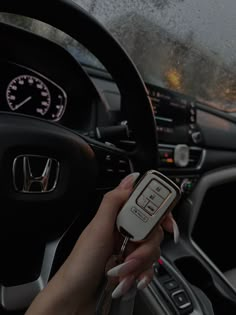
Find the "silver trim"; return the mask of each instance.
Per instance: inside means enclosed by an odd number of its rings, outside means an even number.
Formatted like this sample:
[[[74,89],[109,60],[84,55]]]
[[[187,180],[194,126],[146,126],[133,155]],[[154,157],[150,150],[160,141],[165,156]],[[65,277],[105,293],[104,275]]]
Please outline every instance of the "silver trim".
[[[0,299],[2,307],[8,311],[20,310],[28,307],[31,303],[35,297],[46,285],[48,281],[52,267],[57,247],[60,241],[60,238],[56,240],[47,244],[45,249],[41,271],[40,275],[37,280],[27,283],[15,286],[9,286],[9,287],[1,285],[0,288]]]
[[[15,158],[13,162],[13,167],[12,171],[13,177],[13,183],[15,190],[24,193],[48,193],[53,191],[56,187],[58,179],[60,166],[59,162],[55,159],[40,155],[35,155],[27,154],[25,155],[20,155]],[[41,175],[39,176],[34,176],[32,173],[30,162],[30,158],[34,158],[43,159],[46,161],[44,169]],[[16,164],[19,159],[23,159],[23,185],[22,189],[19,189],[16,182]],[[48,186],[49,180],[51,175],[50,174],[52,167],[52,162],[56,163],[56,172],[52,187],[48,190]],[[33,183],[39,183],[41,187],[41,191],[35,190],[30,190]]]

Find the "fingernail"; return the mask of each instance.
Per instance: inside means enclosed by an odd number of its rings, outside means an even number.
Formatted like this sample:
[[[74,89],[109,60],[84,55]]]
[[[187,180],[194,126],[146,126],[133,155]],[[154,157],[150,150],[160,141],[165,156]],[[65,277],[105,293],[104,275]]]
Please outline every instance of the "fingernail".
[[[127,176],[121,181],[120,186],[122,188],[127,189],[132,188],[132,187],[136,180],[140,175],[140,173],[139,172],[135,172],[133,173],[132,173]]]
[[[137,284],[137,288],[140,290],[144,289],[146,287],[148,287],[146,286],[150,283],[150,279],[149,278],[145,276],[146,277],[144,277],[140,280],[139,280]]]
[[[176,243],[178,243],[180,235],[178,226],[175,220],[172,218],[173,226],[174,241]]]
[[[134,281],[134,276],[131,276],[124,278],[118,285],[114,290],[112,293],[112,297],[113,299],[118,298],[126,293],[132,285]]]
[[[133,259],[130,260],[114,267],[107,272],[107,276],[118,277],[123,276],[131,272],[136,268],[138,264],[137,260]]]

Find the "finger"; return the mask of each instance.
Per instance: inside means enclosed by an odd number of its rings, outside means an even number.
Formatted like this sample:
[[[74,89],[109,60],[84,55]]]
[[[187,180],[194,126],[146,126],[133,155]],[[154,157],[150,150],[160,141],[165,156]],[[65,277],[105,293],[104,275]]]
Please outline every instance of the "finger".
[[[153,230],[148,236],[146,239],[140,242],[134,242],[130,241],[128,244],[126,249],[125,252],[126,257],[127,257],[137,249],[141,244],[149,242],[155,246],[155,247],[159,246],[161,242],[162,242],[164,237],[164,233],[162,227],[162,225],[157,225]]]
[[[160,225],[153,232],[151,237],[144,242],[139,244],[134,251],[133,251],[126,257],[125,262],[115,267],[108,271],[107,275],[115,277],[124,277],[130,274],[133,274],[137,276],[145,270],[151,267],[154,261],[156,261],[160,256],[160,244],[163,238],[164,233]]]
[[[161,224],[164,230],[165,230],[170,233],[173,233],[174,235],[174,242],[177,243],[179,239],[180,235],[178,226],[172,214],[173,213],[168,213],[168,215],[166,216]]]
[[[140,243],[139,246],[126,257],[125,262],[129,261],[130,260],[135,260],[139,261],[139,268],[137,268],[137,270],[142,271],[152,266],[153,261],[156,261],[160,256],[160,245],[164,237],[164,233],[162,228],[159,224],[144,242]]]
[[[112,293],[112,298],[117,298],[123,296],[121,295],[125,295],[134,284],[136,280],[137,286],[137,288],[140,290],[144,289],[152,280],[153,279],[153,275],[154,273],[152,268],[149,268],[139,275],[139,276],[135,281],[135,277],[134,275],[130,275],[123,278],[120,278],[120,281],[118,285]]]
[[[134,278],[133,274],[122,279],[112,293],[112,298],[117,298],[121,297],[121,296],[126,294],[133,285],[135,282],[135,276]]]
[[[137,283],[137,289],[141,290],[145,288],[152,280],[154,275],[154,272],[153,268],[150,268],[144,271],[144,272],[140,274],[136,281]]]
[[[133,186],[140,174],[140,173],[135,172],[137,173],[132,173],[125,177],[117,187],[111,191],[105,194],[96,215],[96,218],[98,218],[98,222],[100,220],[104,221],[109,222],[109,226],[110,225],[114,224],[115,221],[117,216],[118,211],[119,211],[125,202],[126,202],[132,191]]]
[[[173,233],[173,220],[174,220],[173,216],[171,212],[169,212],[164,218],[161,224],[164,230],[165,230],[170,233]]]

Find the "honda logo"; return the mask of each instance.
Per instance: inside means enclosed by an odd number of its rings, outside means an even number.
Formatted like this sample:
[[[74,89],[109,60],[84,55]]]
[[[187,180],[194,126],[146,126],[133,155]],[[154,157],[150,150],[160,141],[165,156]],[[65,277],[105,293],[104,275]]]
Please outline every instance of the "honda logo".
[[[56,188],[59,172],[59,162],[55,159],[43,156],[37,155],[20,155],[15,158],[13,165],[13,182],[15,190],[19,192],[26,193],[47,193],[52,191]]]

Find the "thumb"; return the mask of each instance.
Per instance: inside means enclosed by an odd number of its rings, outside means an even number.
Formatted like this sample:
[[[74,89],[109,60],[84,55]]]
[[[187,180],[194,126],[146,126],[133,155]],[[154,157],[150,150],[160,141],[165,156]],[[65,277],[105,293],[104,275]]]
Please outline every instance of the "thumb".
[[[136,172],[132,173],[125,177],[117,187],[111,191],[105,194],[95,217],[95,219],[99,222],[103,222],[103,224],[109,224],[113,229],[116,219],[117,215],[119,211],[124,204],[128,199],[133,189],[133,186],[138,177],[139,177],[140,173]]]

